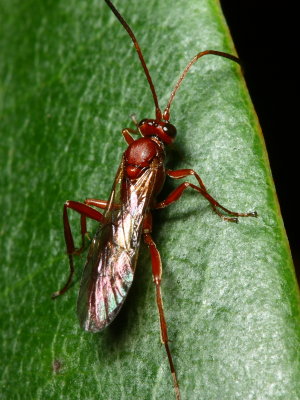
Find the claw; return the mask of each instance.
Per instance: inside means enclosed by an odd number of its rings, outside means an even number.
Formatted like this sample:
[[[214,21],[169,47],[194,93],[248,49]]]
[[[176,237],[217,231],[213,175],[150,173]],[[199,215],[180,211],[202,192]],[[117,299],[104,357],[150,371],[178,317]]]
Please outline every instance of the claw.
[[[61,290],[57,291],[53,293],[52,293],[51,297],[53,300],[60,296],[61,295],[61,291],[59,291]]]

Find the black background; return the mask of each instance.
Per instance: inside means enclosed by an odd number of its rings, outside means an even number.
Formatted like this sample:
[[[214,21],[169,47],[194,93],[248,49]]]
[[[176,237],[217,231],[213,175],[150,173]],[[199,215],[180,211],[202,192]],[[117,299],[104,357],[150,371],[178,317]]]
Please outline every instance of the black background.
[[[297,94],[296,81],[298,85],[298,53],[300,37],[294,31],[300,23],[294,22],[298,13],[293,7],[292,3],[286,3],[262,0],[221,0],[222,9],[228,24],[239,56],[242,61],[246,82],[260,122],[265,139],[282,214],[289,240],[299,282],[300,282],[300,258],[298,234],[298,224],[300,212],[299,196],[298,161],[300,157],[297,140],[299,130],[298,123],[299,108],[300,104]]]

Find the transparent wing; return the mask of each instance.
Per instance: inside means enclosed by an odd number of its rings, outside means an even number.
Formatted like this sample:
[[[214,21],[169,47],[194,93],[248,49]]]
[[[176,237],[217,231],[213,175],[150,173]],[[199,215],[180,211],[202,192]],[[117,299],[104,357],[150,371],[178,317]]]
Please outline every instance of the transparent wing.
[[[122,162],[116,177],[111,194],[108,206],[104,214],[108,222],[99,228],[92,242],[88,255],[82,278],[77,307],[78,316],[83,329],[96,332],[103,329],[112,322],[122,306],[132,284],[138,253],[143,225],[143,219],[151,201],[153,189],[156,179],[157,167],[152,166],[148,169],[135,181],[131,181],[124,176]]]

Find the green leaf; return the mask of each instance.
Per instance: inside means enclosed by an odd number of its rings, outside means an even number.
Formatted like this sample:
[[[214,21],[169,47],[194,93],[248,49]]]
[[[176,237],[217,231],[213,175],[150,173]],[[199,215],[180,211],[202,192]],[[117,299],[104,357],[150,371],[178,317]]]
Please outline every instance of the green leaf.
[[[113,324],[103,332],[95,334],[80,331],[76,315],[76,298],[85,256],[76,259],[76,281],[71,290],[54,302],[50,294],[62,286],[68,275],[61,216],[63,202],[68,199],[82,200],[88,197],[107,199],[125,145],[120,133],[122,128],[132,125],[130,114],[136,113],[138,119],[154,117],[154,108],[149,88],[130,39],[103,1],[74,1],[2,0],[0,5],[1,25],[1,244],[1,396],[6,399],[175,399],[165,349],[160,345],[159,328],[148,250],[142,245],[135,281],[123,310]],[[176,96],[171,111],[171,121],[178,128],[178,138],[171,152],[169,164],[173,169],[192,168],[199,172],[211,195],[227,207],[241,212],[257,210],[259,218],[240,219],[240,224],[226,223],[214,214],[205,199],[190,190],[173,206],[155,213],[154,237],[163,261],[163,294],[172,352],[179,379],[183,399],[276,399],[293,400],[300,397],[299,354],[299,296],[287,240],[280,214],[263,139],[239,66],[228,60],[208,55],[200,60],[189,73]],[[217,0],[179,1],[116,1],[116,5],[135,32],[142,48],[163,108],[179,75],[189,60],[199,51],[213,49],[235,53]],[[179,183],[168,181],[163,197]],[[79,229],[78,214],[72,217],[73,232]]]

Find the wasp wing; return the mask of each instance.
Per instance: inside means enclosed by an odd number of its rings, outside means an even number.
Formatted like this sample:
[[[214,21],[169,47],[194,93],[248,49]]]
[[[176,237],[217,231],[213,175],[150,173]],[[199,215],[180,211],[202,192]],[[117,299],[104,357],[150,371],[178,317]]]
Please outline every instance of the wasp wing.
[[[103,329],[113,321],[122,306],[131,286],[135,269],[143,226],[143,220],[152,197],[153,188],[156,180],[157,166],[152,165],[137,179],[133,181],[128,179],[124,174],[124,162],[122,161],[115,180],[107,208],[104,214],[107,221],[104,225],[100,226],[92,242],[88,255],[81,282],[77,306],[77,311],[81,326],[84,330],[96,332]]]

